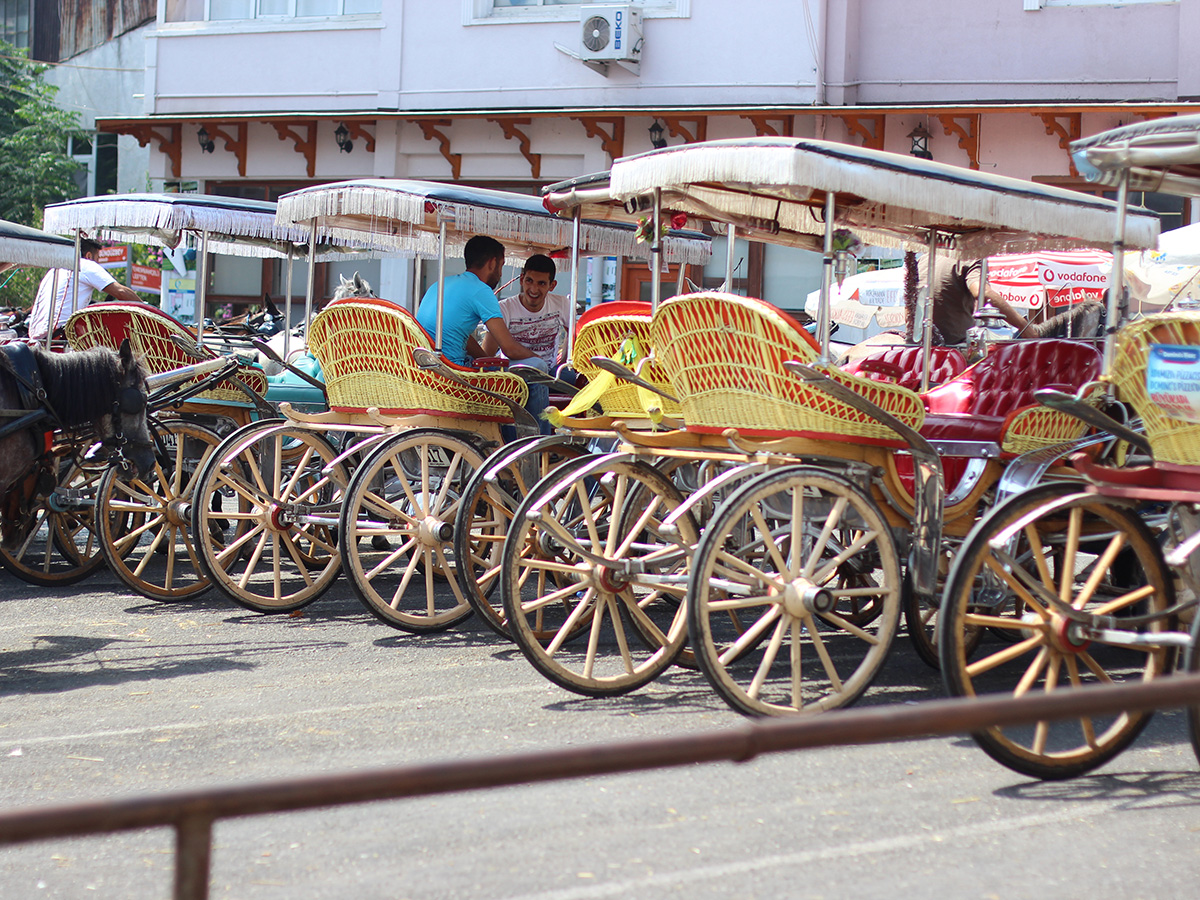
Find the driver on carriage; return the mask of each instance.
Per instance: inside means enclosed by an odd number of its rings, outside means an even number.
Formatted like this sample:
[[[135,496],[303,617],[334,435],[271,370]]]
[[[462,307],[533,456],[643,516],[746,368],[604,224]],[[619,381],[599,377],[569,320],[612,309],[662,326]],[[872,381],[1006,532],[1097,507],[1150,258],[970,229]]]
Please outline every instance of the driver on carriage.
[[[465,272],[445,279],[443,290],[442,333],[441,353],[450,361],[463,366],[471,365],[474,360],[491,356],[498,350],[508,359],[544,371],[549,369],[547,362],[513,336],[494,291],[499,284],[505,258],[505,249],[500,242],[487,236],[477,235],[468,241],[464,250]],[[420,302],[416,317],[420,325],[432,336],[437,332],[437,285],[433,284],[425,293]],[[533,409],[535,392],[530,390],[531,402],[526,406],[536,418],[548,403],[548,392],[543,388],[540,408]],[[474,331],[481,322],[486,330],[483,347],[474,337]],[[546,284],[553,286],[552,278]]]
[[[96,241],[85,239],[80,244],[79,276],[77,285],[70,285],[72,271],[64,269],[49,269],[41,280],[27,321],[29,338],[42,341],[46,336],[50,313],[52,292],[54,306],[57,310],[55,333],[59,334],[70,316],[90,303],[93,290],[100,291],[115,300],[138,303],[142,300],[133,290],[118,282],[97,262],[101,245]],[[57,277],[57,294],[54,286]]]

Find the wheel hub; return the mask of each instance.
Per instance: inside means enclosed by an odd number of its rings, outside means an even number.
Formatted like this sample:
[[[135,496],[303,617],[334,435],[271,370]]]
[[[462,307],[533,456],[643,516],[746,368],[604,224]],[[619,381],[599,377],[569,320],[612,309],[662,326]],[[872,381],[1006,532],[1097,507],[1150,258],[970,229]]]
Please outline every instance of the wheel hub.
[[[1084,652],[1092,642],[1081,633],[1082,629],[1078,623],[1054,613],[1051,620],[1051,644],[1057,650],[1065,654],[1078,654]]]
[[[268,507],[267,516],[269,527],[273,530],[282,533],[289,531],[295,524],[290,511],[287,507],[277,503],[273,503]]]
[[[785,586],[782,596],[784,609],[793,617],[804,618],[816,613],[830,613],[836,604],[835,598],[831,592],[803,578],[798,578]]]
[[[191,519],[191,503],[181,498],[176,498],[166,505],[165,513],[168,521],[173,525],[181,527],[189,527]]]
[[[441,545],[452,539],[453,535],[453,525],[434,516],[427,516],[418,523],[417,532],[417,539],[424,547],[435,547]]]
[[[614,594],[622,591],[629,585],[629,581],[607,566],[599,564],[593,567],[592,573],[593,581],[603,590]]]

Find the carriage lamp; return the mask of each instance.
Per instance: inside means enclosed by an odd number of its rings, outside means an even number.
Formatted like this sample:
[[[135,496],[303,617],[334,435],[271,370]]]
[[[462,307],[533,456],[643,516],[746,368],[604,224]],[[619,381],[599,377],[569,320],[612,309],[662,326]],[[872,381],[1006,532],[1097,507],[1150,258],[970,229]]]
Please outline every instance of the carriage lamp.
[[[339,123],[338,128],[334,132],[335,139],[340,151],[350,153],[353,149],[353,142],[350,138],[350,134],[344,123]]]
[[[911,141],[910,155],[927,160],[933,160],[932,154],[928,148],[928,142],[932,134],[927,130],[923,124],[918,124],[907,136]]]
[[[197,134],[198,143],[204,153],[213,153],[215,148],[215,144],[204,126],[201,126]]]
[[[667,146],[667,142],[664,137],[664,129],[656,117],[649,128],[649,132],[652,145],[655,149],[661,149]]]

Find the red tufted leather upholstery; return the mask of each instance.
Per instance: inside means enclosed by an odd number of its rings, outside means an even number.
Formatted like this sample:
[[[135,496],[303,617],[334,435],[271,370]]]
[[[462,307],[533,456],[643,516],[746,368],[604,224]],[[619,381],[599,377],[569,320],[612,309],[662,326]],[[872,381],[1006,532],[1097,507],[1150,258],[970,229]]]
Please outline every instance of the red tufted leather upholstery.
[[[903,373],[894,380],[900,386],[920,392],[923,372],[923,348],[919,346],[892,347],[872,354],[844,366],[846,372],[873,380],[884,381],[893,380],[884,374],[870,371],[869,365],[865,369],[863,363],[878,361],[896,366]],[[931,348],[930,383],[935,385],[949,381],[965,370],[966,364],[965,357],[958,349],[944,347]]]

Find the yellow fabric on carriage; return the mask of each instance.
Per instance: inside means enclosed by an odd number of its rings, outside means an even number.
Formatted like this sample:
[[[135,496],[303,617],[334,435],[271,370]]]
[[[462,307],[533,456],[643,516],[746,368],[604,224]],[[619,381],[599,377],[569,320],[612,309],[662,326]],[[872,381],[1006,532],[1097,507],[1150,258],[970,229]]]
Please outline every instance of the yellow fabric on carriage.
[[[1147,371],[1151,345],[1170,345],[1200,347],[1200,312],[1176,311],[1153,315],[1126,325],[1118,332],[1111,370],[1102,377],[1116,387],[1119,399],[1130,404],[1142,420],[1156,462],[1188,466],[1200,466],[1200,424],[1171,416],[1150,398],[1147,388]]]
[[[652,318],[648,302],[617,301],[599,304],[586,312],[577,322],[572,354],[572,365],[577,372],[586,376],[590,386],[599,382],[604,386],[596,390],[602,410],[607,415],[619,418],[655,418],[648,410],[660,410],[656,417],[666,416],[679,419],[681,412],[679,405],[606,373],[590,361],[594,357],[603,357],[616,360],[632,370],[650,351],[649,331]],[[643,379],[670,394],[678,396],[661,366],[652,359],[639,373]],[[622,362],[621,354],[635,353],[630,362]],[[589,409],[594,401],[581,409]]]
[[[719,433],[723,429],[736,428],[748,435],[771,436],[797,435],[893,445],[900,440],[895,432],[783,368],[784,361],[816,362],[818,354],[814,340],[792,317],[764,301],[718,292],[703,292],[669,298],[659,307],[651,326],[651,339],[656,355],[681,401],[683,416],[689,430]],[[907,389],[854,376],[829,366],[824,372],[839,382],[846,385],[918,431],[925,417],[921,397]]]
[[[333,301],[313,319],[307,338],[309,348],[321,366],[332,410],[357,413],[374,407],[387,414],[429,414],[487,421],[512,422],[512,414],[505,404],[469,387],[461,386],[436,372],[420,369],[412,357],[414,347],[433,349],[432,341],[410,313],[384,300],[365,298]],[[483,372],[446,363],[471,385],[505,395],[523,406],[528,397],[527,385],[520,377],[503,372]]]
[[[194,332],[158,308],[146,304],[122,302],[103,302],[90,305],[72,314],[65,326],[66,337],[72,349],[80,350],[102,345],[118,351],[123,338],[128,338],[135,356],[141,358],[149,374],[162,374],[197,362],[170,338],[178,336],[193,344],[197,336]],[[223,381],[192,398],[193,403],[211,402],[248,407],[252,402],[238,386],[229,381]],[[264,395],[267,389],[266,375],[260,369],[243,366],[234,374],[257,394]],[[216,355],[205,347],[204,356],[211,358]]]

